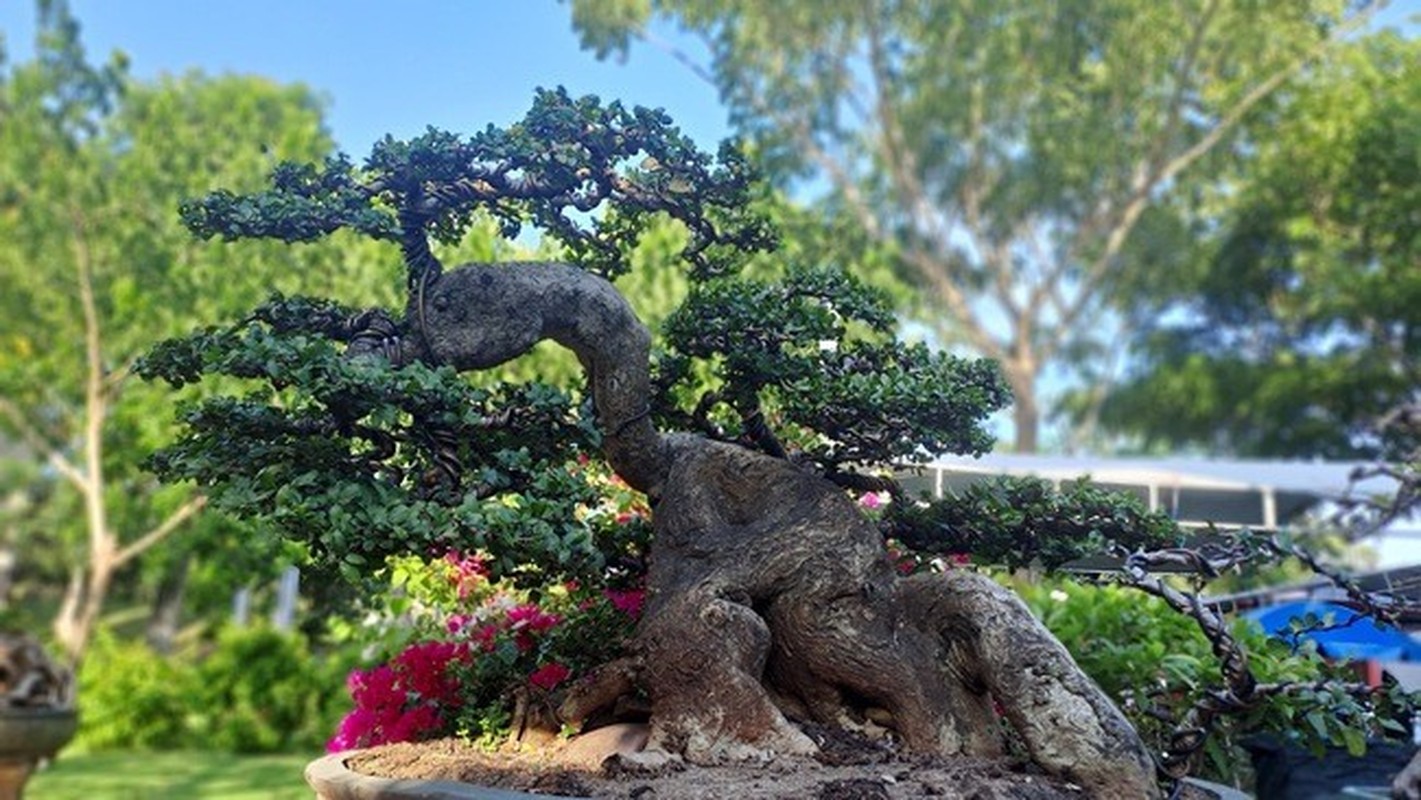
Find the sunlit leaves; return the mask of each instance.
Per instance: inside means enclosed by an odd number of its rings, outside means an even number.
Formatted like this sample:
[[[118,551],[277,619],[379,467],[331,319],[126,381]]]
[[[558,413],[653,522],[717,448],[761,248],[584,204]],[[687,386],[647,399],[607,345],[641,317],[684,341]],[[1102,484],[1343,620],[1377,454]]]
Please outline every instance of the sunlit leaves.
[[[1195,443],[1242,454],[1351,458],[1403,443],[1378,441],[1369,430],[1390,408],[1412,397],[1421,378],[1421,270],[1421,221],[1415,212],[1421,197],[1421,126],[1417,43],[1384,33],[1349,45],[1292,91],[1258,144],[1252,171],[1230,198],[1218,221],[1198,233],[1201,244],[1141,313],[1154,329],[1137,376],[1110,400],[1102,420],[1112,428],[1142,437],[1146,442],[1177,446]]]
[[[883,296],[839,270],[795,268],[781,281],[718,280],[695,286],[686,302],[665,322],[669,353],[659,363],[661,384],[668,389],[707,380],[694,366],[709,369],[722,401],[743,416],[759,411],[770,417],[782,437],[795,440],[802,449],[796,457],[831,472],[853,463],[861,467],[945,452],[980,453],[990,448],[991,437],[979,427],[984,417],[1007,404],[1011,397],[993,363],[960,359],[890,340],[895,321]],[[683,396],[682,413],[687,413],[704,398]]]

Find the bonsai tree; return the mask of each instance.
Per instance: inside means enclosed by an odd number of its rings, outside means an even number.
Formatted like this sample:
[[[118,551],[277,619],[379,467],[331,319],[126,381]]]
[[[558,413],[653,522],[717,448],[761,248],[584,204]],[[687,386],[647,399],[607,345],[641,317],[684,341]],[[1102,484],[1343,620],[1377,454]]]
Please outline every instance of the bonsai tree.
[[[545,90],[523,121],[465,138],[434,130],[410,142],[383,140],[361,168],[344,159],[277,167],[266,192],[239,196],[219,191],[182,208],[197,235],[307,241],[344,229],[400,245],[409,299],[404,310],[350,309],[328,300],[275,298],[237,325],[163,343],[142,363],[142,373],[180,386],[216,374],[264,386],[243,396],[221,395],[184,408],[182,437],[152,461],[164,478],[196,480],[221,509],[263,521],[308,547],[314,560],[358,578],[392,555],[455,549],[485,553],[490,572],[529,587],[576,580],[612,584],[644,573],[647,598],[631,646],[562,697],[557,724],[611,719],[619,698],[639,692],[650,701],[647,759],[676,756],[697,764],[815,752],[809,724],[891,734],[910,752],[991,756],[1004,751],[1001,716],[1037,764],[1106,798],[1157,795],[1153,760],[1127,721],[1013,594],[974,570],[928,565],[934,556],[982,550],[998,561],[1052,565],[1106,546],[1131,549],[1164,541],[1170,526],[1095,494],[1081,494],[1064,515],[1007,486],[953,503],[928,505],[904,496],[886,468],[940,452],[981,453],[992,443],[981,422],[1010,399],[996,366],[896,342],[890,307],[843,272],[816,265],[787,265],[773,282],[746,278],[746,263],[773,261],[774,233],[754,209],[752,172],[730,145],[711,158],[682,136],[661,113]],[[666,322],[660,348],[614,285],[641,233],[658,218],[684,225],[691,294]],[[442,265],[434,252],[482,216],[496,220],[510,239],[529,224],[561,244],[560,262]],[[568,467],[596,453],[650,504],[652,529],[595,530],[581,513],[595,492]],[[516,359],[545,338],[572,350],[587,375],[583,396],[540,385],[476,385],[462,376]],[[852,497],[867,492],[893,496],[885,514],[871,519]],[[1007,512],[986,520],[963,512],[986,505]],[[916,553],[905,575],[899,553]]]

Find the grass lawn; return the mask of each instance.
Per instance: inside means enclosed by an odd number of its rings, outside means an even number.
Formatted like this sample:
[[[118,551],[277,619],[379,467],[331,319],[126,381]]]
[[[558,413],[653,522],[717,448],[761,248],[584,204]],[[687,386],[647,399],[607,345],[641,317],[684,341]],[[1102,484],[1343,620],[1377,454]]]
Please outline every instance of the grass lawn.
[[[33,776],[26,787],[26,796],[35,800],[89,800],[94,797],[109,800],[283,800],[309,800],[313,795],[302,779],[303,767],[318,755],[239,756],[205,752],[107,752],[103,753],[63,754],[46,769]]]

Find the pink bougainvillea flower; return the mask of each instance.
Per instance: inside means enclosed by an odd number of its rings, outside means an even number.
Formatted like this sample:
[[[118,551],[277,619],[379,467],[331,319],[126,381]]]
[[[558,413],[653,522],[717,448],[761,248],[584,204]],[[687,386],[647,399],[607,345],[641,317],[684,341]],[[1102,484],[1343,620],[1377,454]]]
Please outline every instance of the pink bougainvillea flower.
[[[343,717],[338,726],[336,733],[326,744],[327,752],[333,753],[370,746],[372,735],[376,726],[377,716],[368,709],[357,707]]]
[[[453,700],[458,690],[457,680],[450,676],[448,668],[451,663],[460,659],[464,649],[461,645],[451,642],[431,641],[412,644],[396,657],[395,662],[408,689],[414,691],[421,699],[444,702]]]
[[[868,492],[860,497],[858,503],[860,507],[871,510],[877,509],[885,505],[888,499],[888,492]]]
[[[515,642],[519,650],[525,652],[533,648],[536,635],[544,633],[562,622],[562,616],[546,612],[536,605],[528,604],[511,608],[507,613],[508,628],[515,633]]]
[[[534,633],[543,633],[558,625],[562,620],[561,616],[546,612],[534,603],[512,607],[507,613],[509,629]]]
[[[357,706],[341,720],[336,734],[327,744],[328,749],[335,751],[372,746],[390,741],[389,732],[404,712],[406,694],[397,684],[395,673],[386,664],[367,671],[353,671],[348,681],[353,690],[352,694]]]
[[[405,702],[404,693],[398,687],[398,677],[393,669],[388,665],[380,665],[363,672],[359,670],[352,671],[347,681],[352,697],[358,707],[377,708],[393,705],[398,707]]]
[[[499,631],[499,626],[492,624],[487,624],[472,631],[469,637],[471,642],[476,643],[483,652],[490,652],[494,649]]]
[[[560,663],[552,662],[542,666],[529,675],[529,683],[545,691],[551,691],[568,678],[571,674],[570,669]]]
[[[487,580],[489,573],[488,567],[483,558],[475,554],[462,554],[451,550],[445,554],[444,559],[452,568],[450,575],[450,579],[456,587],[459,599],[466,599],[479,585]]]
[[[613,607],[617,610],[634,618],[639,617],[645,600],[645,589],[620,590],[606,589],[604,594]]]
[[[442,723],[440,715],[433,705],[421,704],[406,711],[391,725],[384,731],[385,741],[380,743],[415,741],[438,730]]]
[[[342,719],[335,734],[327,743],[327,749],[332,752],[401,741],[413,741],[439,731],[444,723],[439,709],[461,704],[458,681],[449,671],[450,664],[467,656],[470,647],[465,643],[428,641],[411,644],[390,662],[365,670],[352,670],[346,680],[355,708]]]

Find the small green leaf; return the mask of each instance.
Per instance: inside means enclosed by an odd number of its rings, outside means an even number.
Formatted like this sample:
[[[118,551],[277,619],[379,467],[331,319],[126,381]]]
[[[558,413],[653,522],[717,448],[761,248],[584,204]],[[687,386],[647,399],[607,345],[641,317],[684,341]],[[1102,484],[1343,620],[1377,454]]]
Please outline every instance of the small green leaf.
[[[1365,737],[1361,731],[1354,727],[1349,726],[1341,729],[1341,735],[1348,753],[1354,757],[1358,757],[1363,756],[1366,752],[1367,747]]]
[[[1315,734],[1317,738],[1325,742],[1329,737],[1325,716],[1321,710],[1314,710],[1307,713],[1304,718]]]

